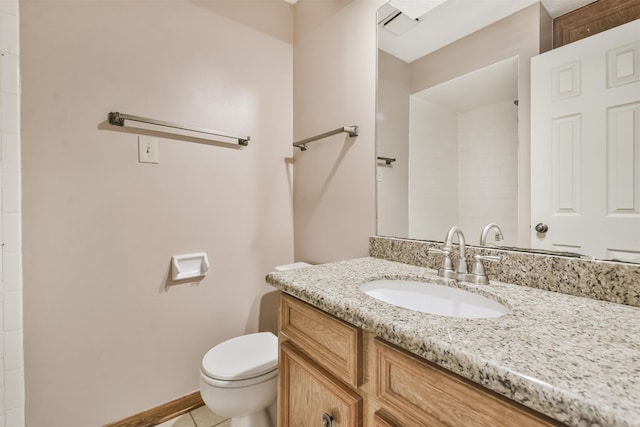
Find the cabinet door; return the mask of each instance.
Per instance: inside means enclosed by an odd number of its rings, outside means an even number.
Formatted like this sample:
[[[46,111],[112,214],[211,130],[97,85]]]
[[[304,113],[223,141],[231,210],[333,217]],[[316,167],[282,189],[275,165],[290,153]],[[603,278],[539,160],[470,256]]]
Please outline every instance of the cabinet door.
[[[355,392],[338,380],[291,344],[285,341],[280,346],[278,409],[278,427],[323,427],[323,414],[333,417],[331,427],[362,427],[362,398]]]
[[[448,427],[454,426],[494,427],[498,426],[543,427],[558,426],[562,424],[545,417],[493,393],[436,366],[394,347],[376,338],[374,345],[376,353],[378,375],[376,387],[377,400],[383,408],[403,425],[410,426]]]
[[[397,424],[392,421],[391,420],[389,416],[382,411],[378,411],[374,413],[374,427],[399,427]]]

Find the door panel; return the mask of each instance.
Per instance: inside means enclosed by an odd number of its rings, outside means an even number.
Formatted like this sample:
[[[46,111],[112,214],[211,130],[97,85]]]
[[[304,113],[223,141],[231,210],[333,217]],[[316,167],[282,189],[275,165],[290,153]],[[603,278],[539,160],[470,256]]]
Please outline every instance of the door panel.
[[[579,252],[601,258],[640,262],[640,21],[635,21],[532,58],[531,154],[532,192],[531,243],[534,248]],[[534,228],[539,223],[548,225],[547,233],[539,233]]]

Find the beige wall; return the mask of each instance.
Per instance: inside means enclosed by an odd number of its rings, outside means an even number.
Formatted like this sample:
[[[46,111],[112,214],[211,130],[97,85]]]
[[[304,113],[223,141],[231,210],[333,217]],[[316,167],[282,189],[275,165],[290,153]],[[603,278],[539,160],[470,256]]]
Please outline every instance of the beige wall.
[[[137,1],[27,1],[21,1],[23,187],[26,420],[28,426],[97,426],[138,412],[197,390],[200,359],[211,346],[238,334],[275,327],[275,306],[262,296],[272,291],[263,278],[276,265],[293,261],[293,226],[291,176],[286,159],[292,156],[292,75],[291,8],[281,0],[255,2]],[[251,144],[244,150],[161,138],[159,165],[137,163],[137,133],[113,129],[104,123],[109,110],[250,135]],[[208,276],[200,282],[166,286],[171,255],[196,251],[207,251],[212,265]]]
[[[539,2],[510,16],[411,63],[411,94],[514,56],[519,56],[518,91],[519,104],[518,115],[519,122],[518,137],[519,144],[518,171],[518,246],[530,247],[530,118],[530,58],[550,48],[548,34],[551,34],[551,19]]]
[[[411,93],[415,93],[438,84],[517,55],[522,55],[520,68],[528,68],[530,57],[538,54],[540,49],[541,13],[544,9],[540,4],[536,3],[512,15],[467,36],[446,46],[411,63]]]
[[[306,152],[296,151],[294,161],[295,256],[297,260],[317,263],[366,256],[368,252],[368,236],[375,233],[375,96],[376,74],[376,9],[383,4],[384,0],[344,0],[316,1],[302,0],[295,5],[294,29],[294,139],[299,140],[343,126],[355,124],[360,126],[360,136],[351,140],[344,133],[312,144]]]

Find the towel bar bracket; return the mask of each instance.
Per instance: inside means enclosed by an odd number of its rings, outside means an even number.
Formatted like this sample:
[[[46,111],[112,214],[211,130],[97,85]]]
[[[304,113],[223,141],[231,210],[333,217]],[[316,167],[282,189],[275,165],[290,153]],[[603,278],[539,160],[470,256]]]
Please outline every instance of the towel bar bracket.
[[[397,158],[392,158],[388,157],[378,156],[377,159],[378,160],[384,161],[386,165],[390,165],[397,160],[395,159]]]
[[[122,126],[124,126],[124,118],[121,118],[119,113],[117,112],[110,112],[108,115],[108,120],[111,125]]]

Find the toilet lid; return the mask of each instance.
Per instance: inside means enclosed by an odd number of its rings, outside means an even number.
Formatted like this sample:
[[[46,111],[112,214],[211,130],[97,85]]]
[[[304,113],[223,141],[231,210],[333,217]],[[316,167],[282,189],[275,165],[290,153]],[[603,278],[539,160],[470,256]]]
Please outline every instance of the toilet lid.
[[[278,357],[278,338],[270,332],[262,332],[236,337],[223,342],[210,349],[205,355],[202,361],[202,370],[208,377],[224,380],[241,380],[263,375],[277,369]]]

